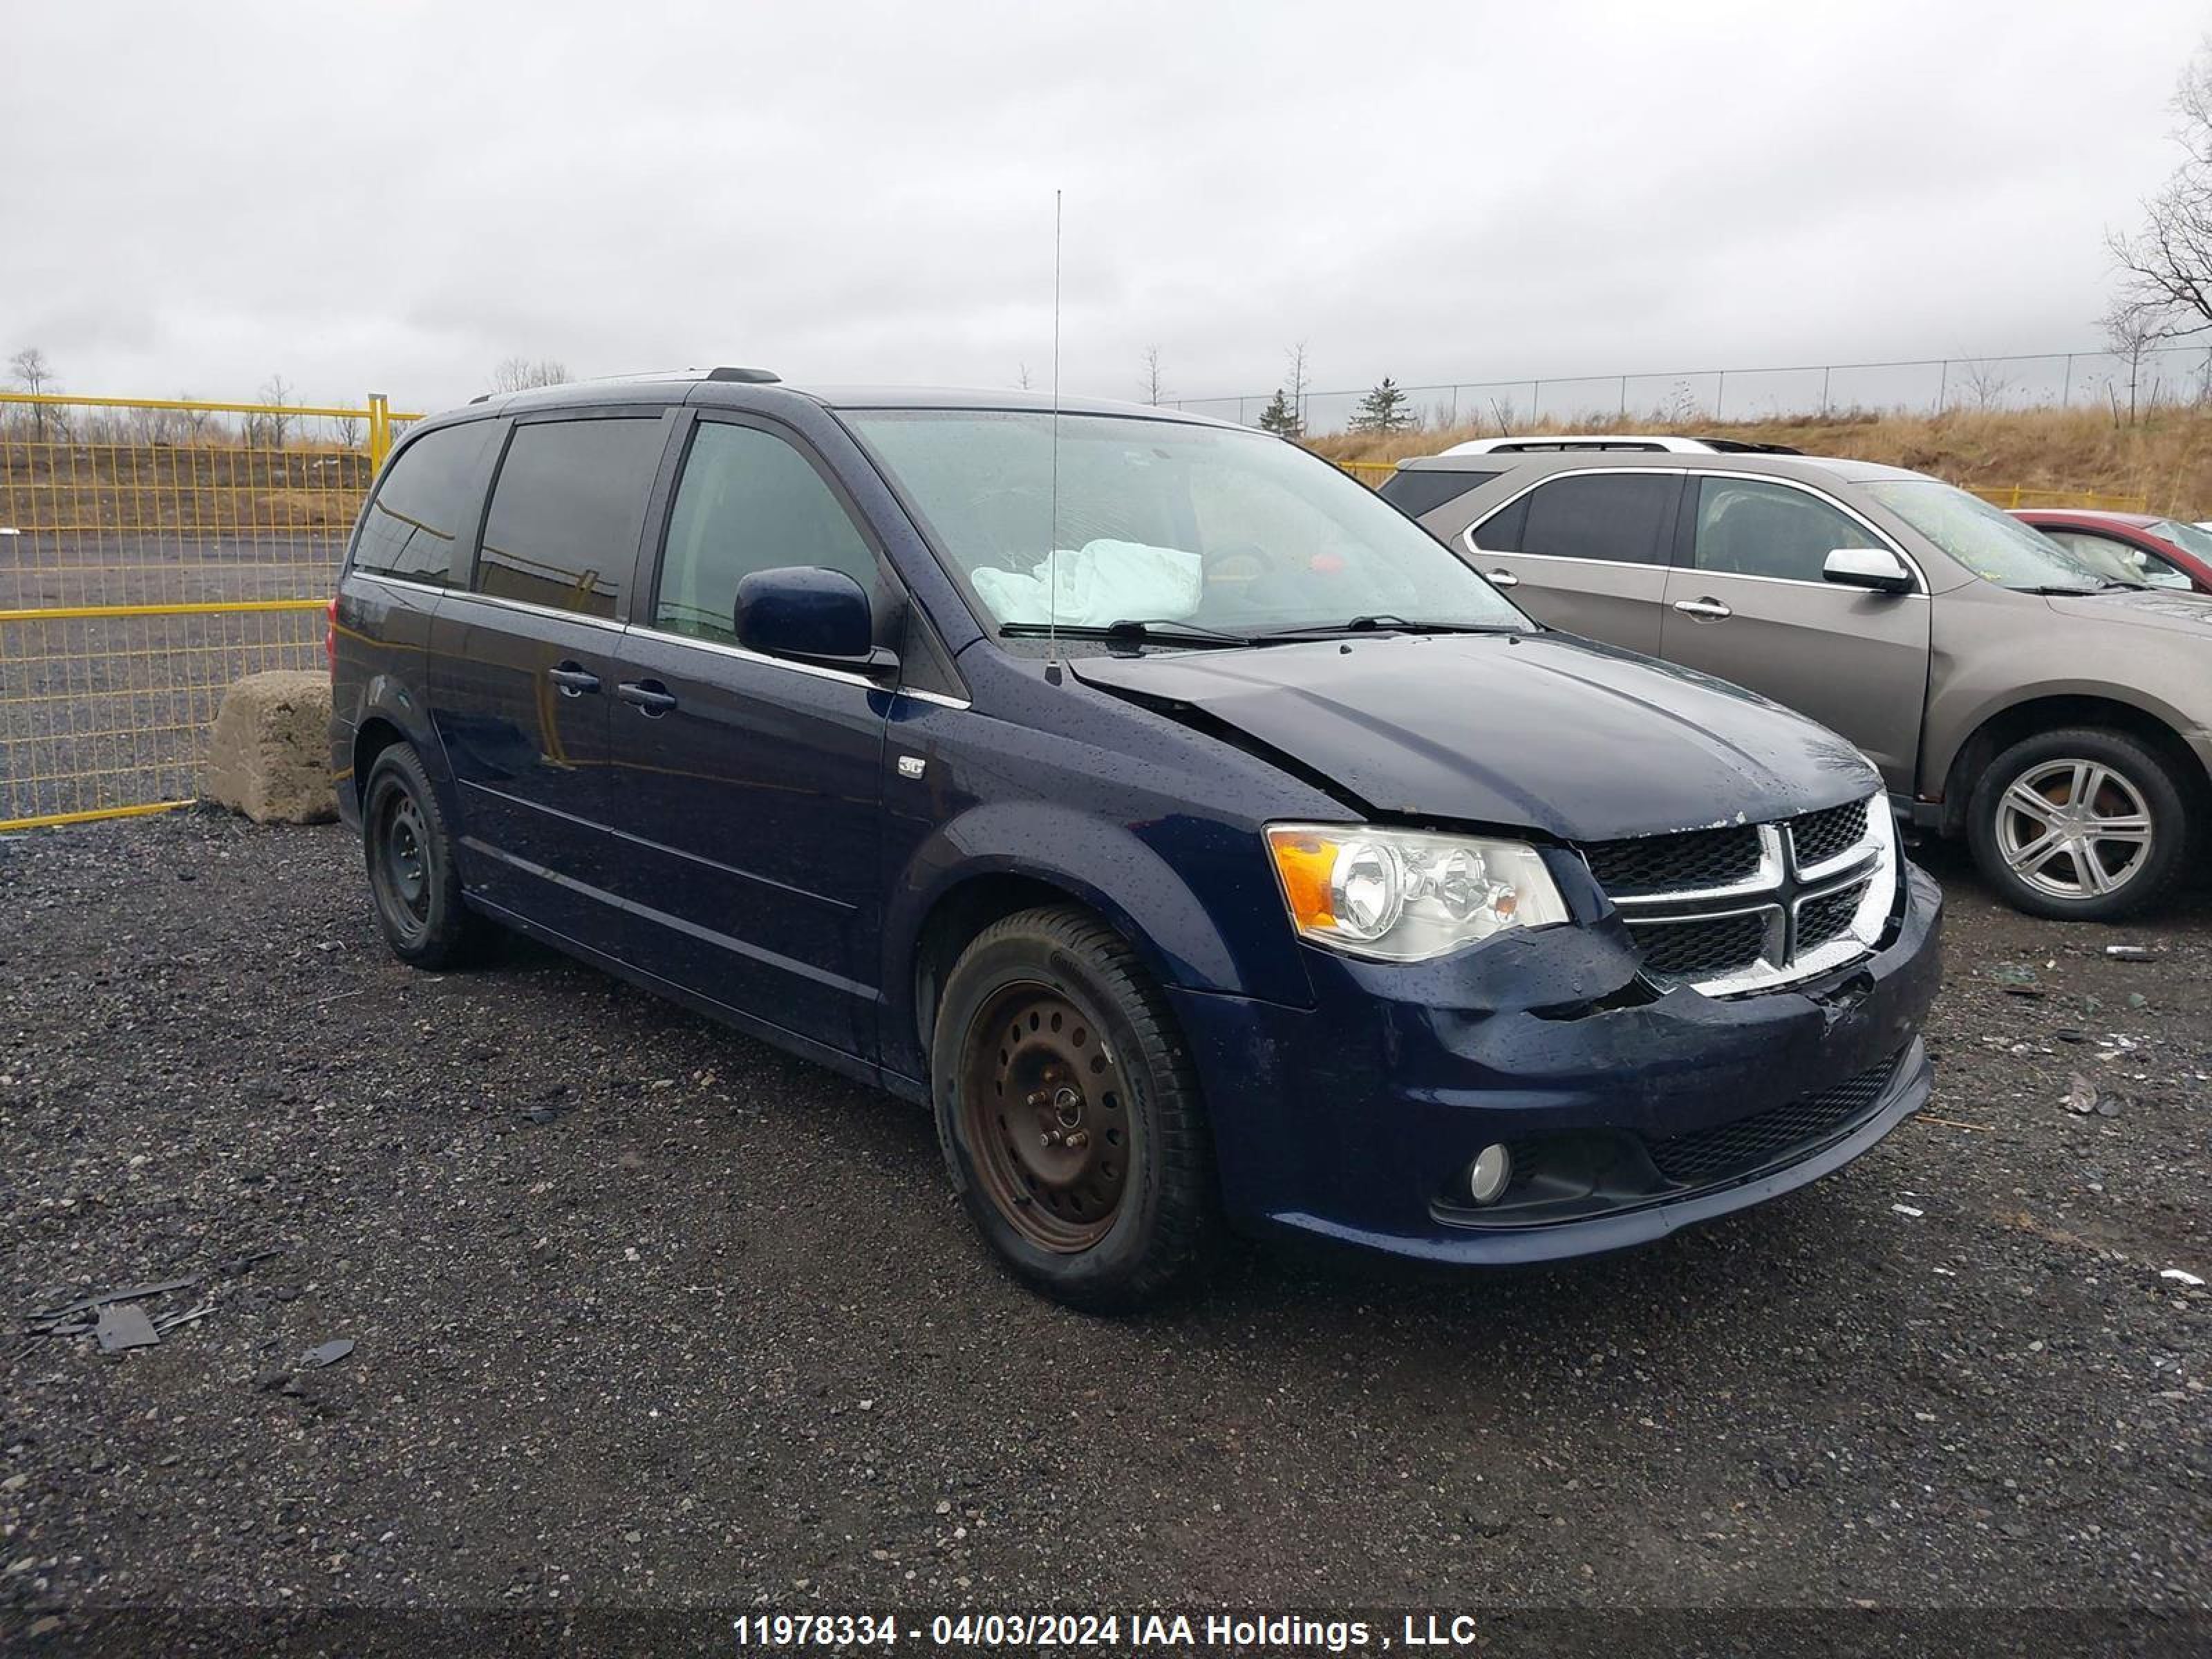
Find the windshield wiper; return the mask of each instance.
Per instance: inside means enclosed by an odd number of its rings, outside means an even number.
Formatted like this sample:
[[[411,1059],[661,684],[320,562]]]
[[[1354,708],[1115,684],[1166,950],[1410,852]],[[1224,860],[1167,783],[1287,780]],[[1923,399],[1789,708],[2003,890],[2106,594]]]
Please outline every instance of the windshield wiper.
[[[1134,644],[1152,642],[1229,647],[1248,647],[1255,643],[1255,638],[1176,618],[1119,619],[1106,625],[1031,623],[1023,622],[1003,623],[997,631],[1002,638],[1042,638],[1057,635],[1077,639],[1094,639]]]
[[[2098,588],[2052,585],[2039,585],[2012,589],[2013,591],[2044,597],[2092,597],[2103,589]]]
[[[1393,632],[1413,634],[1483,634],[1530,631],[1525,624],[1473,623],[1433,620],[1411,620],[1389,612],[1359,616],[1341,623],[1297,626],[1272,631],[1261,636],[1268,641],[1330,637],[1347,633]]]

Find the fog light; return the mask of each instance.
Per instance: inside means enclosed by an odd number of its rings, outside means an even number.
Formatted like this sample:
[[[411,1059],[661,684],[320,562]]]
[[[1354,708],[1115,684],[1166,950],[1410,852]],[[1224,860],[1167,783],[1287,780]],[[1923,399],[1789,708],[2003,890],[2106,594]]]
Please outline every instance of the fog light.
[[[1470,1197],[1476,1205],[1486,1206],[1495,1202],[1504,1192],[1511,1178],[1513,1161],[1509,1149],[1504,1144],[1493,1144],[1483,1149],[1469,1167],[1468,1174],[1468,1187]]]

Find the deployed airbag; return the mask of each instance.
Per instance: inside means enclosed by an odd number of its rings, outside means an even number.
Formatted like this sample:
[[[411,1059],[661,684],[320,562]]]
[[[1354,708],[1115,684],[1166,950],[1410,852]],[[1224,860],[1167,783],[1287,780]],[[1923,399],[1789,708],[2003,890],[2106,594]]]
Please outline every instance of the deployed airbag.
[[[1064,625],[1101,627],[1122,620],[1186,619],[1199,607],[1202,590],[1202,565],[1199,555],[1180,550],[1119,540],[1095,539],[1079,550],[1061,550],[1056,557],[1040,560],[1028,574],[988,568],[975,569],[970,577],[977,593],[1000,623],[1044,623],[1052,619]]]

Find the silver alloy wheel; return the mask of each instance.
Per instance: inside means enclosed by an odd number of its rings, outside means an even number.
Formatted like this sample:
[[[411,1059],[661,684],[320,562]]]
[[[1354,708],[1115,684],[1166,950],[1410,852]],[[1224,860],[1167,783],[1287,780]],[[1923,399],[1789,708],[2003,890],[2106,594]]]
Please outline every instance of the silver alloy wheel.
[[[2042,893],[2067,901],[2097,898],[2114,893],[2131,881],[2148,860],[2154,842],[2151,816],[2142,793],[2124,775],[2101,763],[2079,758],[2047,761],[2026,770],[2008,786],[1997,802],[1996,827],[1998,854],[2019,879]]]

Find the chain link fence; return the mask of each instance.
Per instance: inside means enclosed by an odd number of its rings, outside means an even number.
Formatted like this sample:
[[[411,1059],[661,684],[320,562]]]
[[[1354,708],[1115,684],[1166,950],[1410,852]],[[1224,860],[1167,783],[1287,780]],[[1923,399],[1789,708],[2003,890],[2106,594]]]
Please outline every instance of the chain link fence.
[[[2156,410],[2212,402],[2212,344],[2162,346],[2131,355],[2095,351],[1796,366],[1437,381],[1402,386],[1416,419],[1437,430],[1467,427],[1510,433],[1548,422],[1567,426],[1650,423],[1670,426],[1841,416],[1863,411],[1927,413],[2093,407],[2124,422]],[[1306,392],[1298,402],[1304,431],[1316,436],[1346,430],[1371,388]],[[1178,409],[1255,425],[1275,392],[1272,389],[1239,395],[1166,400]]]

